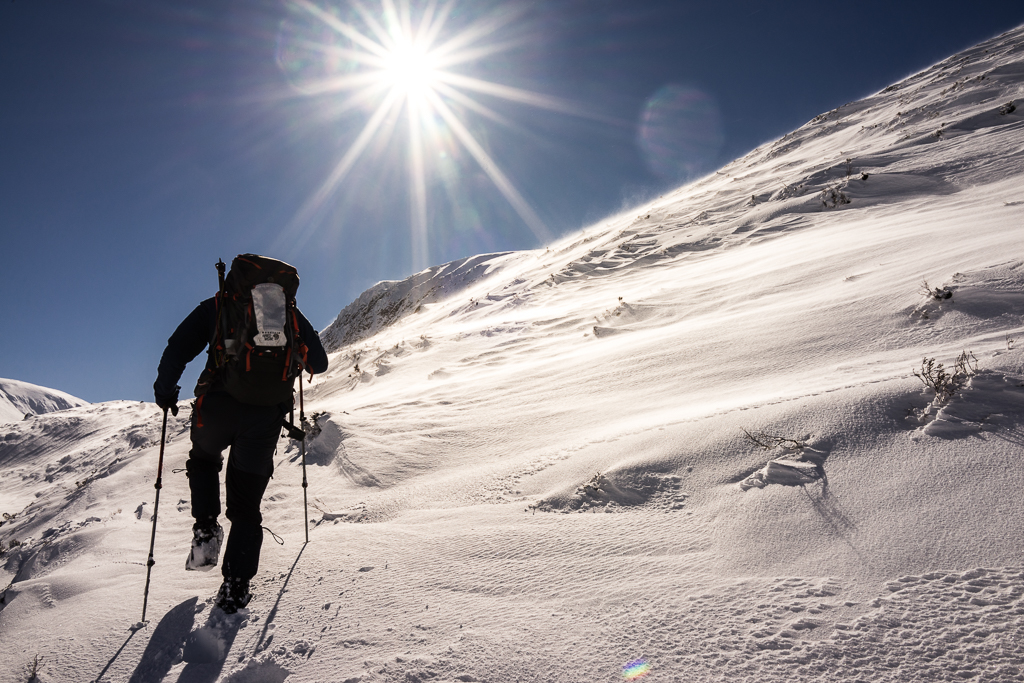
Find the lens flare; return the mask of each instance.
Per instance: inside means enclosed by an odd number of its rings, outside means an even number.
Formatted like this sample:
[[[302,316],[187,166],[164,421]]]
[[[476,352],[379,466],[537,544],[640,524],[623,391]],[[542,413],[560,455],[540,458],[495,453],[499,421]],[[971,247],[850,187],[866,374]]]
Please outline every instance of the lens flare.
[[[645,104],[638,131],[638,142],[650,170],[661,178],[672,181],[688,180],[708,172],[714,168],[725,140],[719,109],[715,98],[700,90],[689,86],[667,85],[658,90]]]
[[[622,669],[622,676],[624,680],[636,680],[645,676],[651,671],[651,665],[642,659],[638,659],[625,664]]]

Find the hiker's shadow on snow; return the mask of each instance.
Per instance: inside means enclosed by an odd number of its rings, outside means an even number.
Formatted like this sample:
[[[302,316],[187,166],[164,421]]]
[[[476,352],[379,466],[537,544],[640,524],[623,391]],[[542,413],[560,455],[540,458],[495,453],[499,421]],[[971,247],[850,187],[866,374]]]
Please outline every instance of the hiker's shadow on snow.
[[[161,620],[154,630],[135,670],[129,679],[129,683],[155,683],[162,681],[176,660],[183,643],[190,632],[194,623],[195,609],[198,598],[193,597],[172,608]]]
[[[188,662],[179,674],[178,683],[212,683],[218,679],[230,650],[244,619],[232,616],[225,623],[223,613],[217,614],[218,610],[212,610],[204,626],[189,634],[184,653],[185,659],[195,658]],[[195,650],[190,655],[189,649]]]

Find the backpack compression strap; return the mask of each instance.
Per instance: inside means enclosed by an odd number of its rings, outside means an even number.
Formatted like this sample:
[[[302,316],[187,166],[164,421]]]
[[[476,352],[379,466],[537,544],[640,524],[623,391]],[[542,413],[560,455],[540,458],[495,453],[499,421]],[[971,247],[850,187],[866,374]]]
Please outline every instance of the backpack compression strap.
[[[299,367],[298,375],[301,381],[302,370],[308,370],[308,348],[302,341],[300,335],[300,330],[294,306],[292,306],[291,311],[293,332],[292,337],[296,343],[296,346],[290,349],[290,356],[296,360]],[[286,367],[283,379],[287,381],[290,363]],[[310,372],[310,379],[311,381],[314,373]]]

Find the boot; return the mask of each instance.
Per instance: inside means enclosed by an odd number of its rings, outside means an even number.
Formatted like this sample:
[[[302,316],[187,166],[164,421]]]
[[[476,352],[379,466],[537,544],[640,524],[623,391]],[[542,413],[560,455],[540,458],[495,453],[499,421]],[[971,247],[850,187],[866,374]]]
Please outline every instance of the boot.
[[[215,602],[215,606],[220,608],[225,614],[234,614],[240,609],[244,608],[252,599],[252,595],[249,590],[249,580],[226,577],[220,588]]]
[[[185,566],[186,570],[195,570],[206,571],[216,566],[218,562],[224,537],[224,531],[217,521],[204,523],[197,522],[193,528],[193,538],[191,550]]]

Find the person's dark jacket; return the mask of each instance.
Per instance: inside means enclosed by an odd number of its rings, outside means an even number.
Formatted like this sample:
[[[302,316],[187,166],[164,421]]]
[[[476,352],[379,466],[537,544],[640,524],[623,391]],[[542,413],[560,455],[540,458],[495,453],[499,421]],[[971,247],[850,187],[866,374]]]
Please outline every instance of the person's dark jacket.
[[[213,338],[216,325],[216,300],[212,297],[203,301],[184,319],[171,336],[161,358],[158,368],[158,377],[154,385],[154,392],[159,401],[161,397],[177,397],[177,383],[184,371],[187,364],[202,352]],[[328,358],[317,333],[301,312],[296,309],[301,340],[308,348],[306,363],[309,371],[319,374],[325,372],[328,367]],[[212,358],[207,360],[207,368],[211,369]]]

